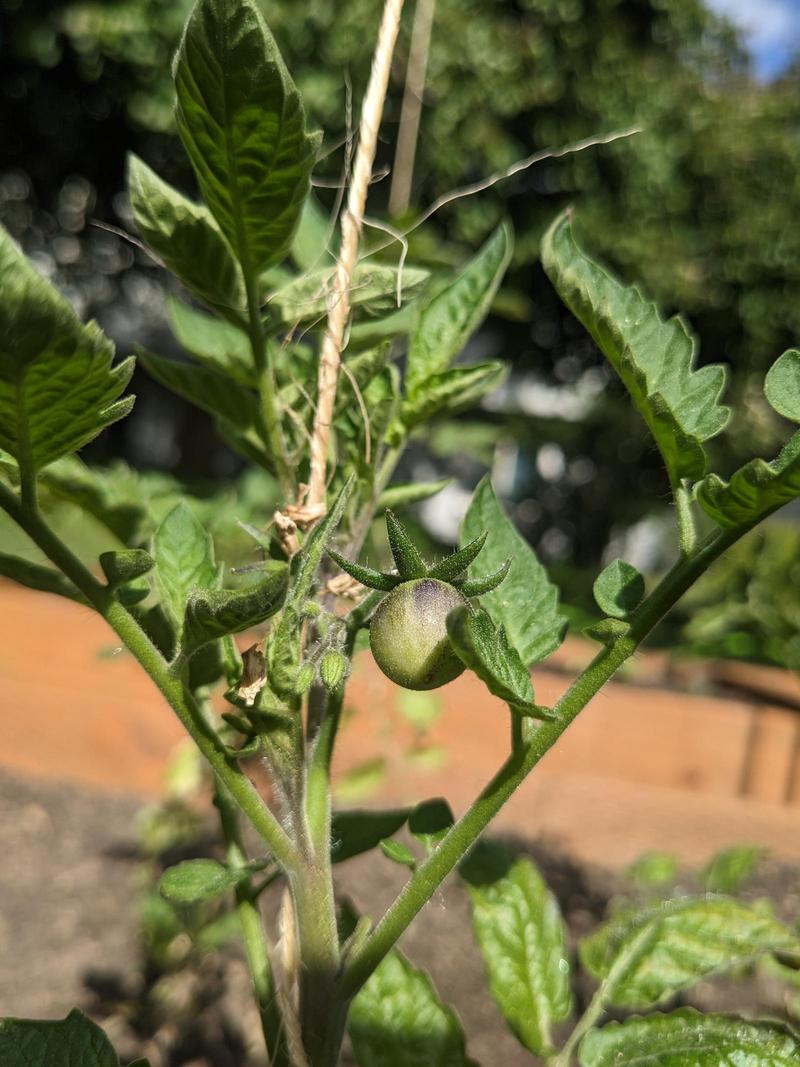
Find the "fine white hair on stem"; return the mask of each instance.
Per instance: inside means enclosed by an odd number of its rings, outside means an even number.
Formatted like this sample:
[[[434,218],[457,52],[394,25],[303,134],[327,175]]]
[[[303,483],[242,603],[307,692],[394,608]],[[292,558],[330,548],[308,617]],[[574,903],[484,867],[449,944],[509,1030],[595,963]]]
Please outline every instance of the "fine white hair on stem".
[[[405,235],[394,227],[382,221],[365,216],[363,220],[364,225],[385,232],[401,245],[401,253],[398,261],[397,274],[396,301],[398,309],[402,304],[402,275],[409,249],[409,243]]]
[[[317,401],[311,447],[309,486],[307,505],[325,507],[327,457],[342,347],[350,311],[349,291],[352,276],[358,257],[361,228],[377,145],[378,133],[390,74],[392,57],[399,29],[403,0],[386,0],[374,54],[370,76],[362,108],[358,142],[346,207],[341,220],[341,244],[334,277],[334,295],[321,348],[318,378]]]
[[[402,232],[405,238],[442,208],[455,201],[487,190],[500,182],[508,179],[538,163],[551,159],[555,159],[581,152],[593,147],[606,145],[625,138],[644,132],[645,127],[638,125],[628,127],[593,136],[555,148],[540,150],[500,171],[473,183],[463,186],[444,194],[435,200],[414,223]],[[370,250],[363,258],[367,258],[380,252],[390,246],[391,242],[386,242]]]

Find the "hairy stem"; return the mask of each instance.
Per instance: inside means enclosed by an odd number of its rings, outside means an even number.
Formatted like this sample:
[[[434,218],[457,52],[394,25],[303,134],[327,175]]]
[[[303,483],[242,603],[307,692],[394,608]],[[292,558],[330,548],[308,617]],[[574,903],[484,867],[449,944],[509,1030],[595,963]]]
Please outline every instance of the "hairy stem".
[[[177,673],[173,671],[134,618],[116,599],[108,587],[97,580],[37,514],[25,511],[14,493],[0,484],[0,505],[77,588],[109,624],[159,688],[210,765],[218,779],[226,786],[243,812],[283,866],[290,870],[299,860],[297,849],[240,767],[230,758],[217,734],[207,722]]]
[[[327,459],[338,377],[345,332],[350,312],[349,294],[353,272],[356,265],[368,189],[371,179],[379,128],[390,74],[392,57],[400,23],[403,0],[385,0],[370,76],[362,108],[358,146],[346,208],[342,216],[340,249],[333,281],[327,325],[321,348],[317,388],[317,403],[310,452],[310,471],[307,504],[311,507],[325,503]]]
[[[271,1067],[290,1067],[283,1026],[267,950],[267,942],[262,919],[251,877],[236,887],[236,908],[240,923],[244,946]],[[219,812],[221,825],[226,844],[227,862],[232,868],[241,868],[247,865],[238,822],[238,809],[231,795],[217,781],[214,802]]]
[[[684,481],[674,487],[674,494],[680,552],[685,557],[690,556],[696,548],[697,536],[695,518],[692,509],[692,498],[691,487],[688,482]]]
[[[680,560],[632,615],[628,632],[603,649],[570,687],[555,707],[557,719],[539,726],[526,746],[516,749],[460,820],[451,828],[438,847],[411,877],[400,894],[359,952],[354,955],[343,977],[343,992],[348,999],[357,992],[448,874],[464,856],[505,803],[593,697],[635,651],[640,643],[694,582],[719,555],[747,531],[743,528],[713,532],[691,556]]]

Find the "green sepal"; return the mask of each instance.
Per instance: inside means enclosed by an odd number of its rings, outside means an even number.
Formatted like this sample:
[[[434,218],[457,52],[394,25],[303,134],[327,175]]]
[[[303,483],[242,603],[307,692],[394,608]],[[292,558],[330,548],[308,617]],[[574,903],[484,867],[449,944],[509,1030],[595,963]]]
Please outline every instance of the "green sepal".
[[[466,597],[477,597],[493,591],[504,581],[510,569],[513,559],[509,557],[498,570],[486,576],[472,579],[459,579],[454,583]]]
[[[58,571],[6,553],[0,553],[0,577],[7,578],[33,590],[55,594],[85,604],[85,599],[77,588]]]
[[[155,564],[153,557],[143,549],[127,549],[116,551],[109,551],[102,553],[99,557],[100,565],[108,582],[109,586],[113,588],[131,581],[149,572]]]
[[[485,531],[466,546],[447,557],[428,571],[428,577],[450,582],[459,577],[472,563],[484,547],[488,535]]]
[[[403,526],[391,510],[387,509],[385,513],[385,518],[390,548],[399,575],[404,581],[426,577],[428,570],[419,552]]]
[[[389,575],[350,561],[334,550],[328,548],[328,554],[343,571],[365,586],[379,591],[388,592],[394,589],[406,579],[398,575]]]
[[[183,650],[189,654],[208,642],[228,634],[237,633],[259,624],[279,610],[284,601],[288,584],[288,565],[277,561],[272,561],[264,566],[266,573],[256,585],[241,590],[203,589],[192,591],[187,600],[183,632]]]

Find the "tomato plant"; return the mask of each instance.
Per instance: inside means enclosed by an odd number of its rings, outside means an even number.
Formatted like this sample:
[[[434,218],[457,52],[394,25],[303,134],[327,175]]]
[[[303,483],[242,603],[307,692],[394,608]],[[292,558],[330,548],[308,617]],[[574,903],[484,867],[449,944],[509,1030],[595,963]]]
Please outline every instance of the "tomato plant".
[[[188,357],[180,362],[142,351],[139,362],[157,379],[210,414],[229,447],[264,472],[278,505],[246,531],[261,562],[245,576],[227,570],[191,504],[181,500],[155,523],[132,486],[112,485],[73,454],[132,408],[130,359],[115,364],[112,344],[95,323],[85,324],[4,233],[0,234],[0,505],[41,551],[42,564],[0,555],[0,573],[30,587],[72,599],[100,614],[155,683],[211,768],[226,860],[190,860],[166,872],[161,891],[173,900],[200,901],[226,895],[236,906],[271,1064],[334,1067],[347,1029],[359,1064],[468,1066],[461,1025],[430,984],[395,948],[399,937],[462,859],[493,995],[523,1046],[557,1067],[634,1063],[788,1065],[800,1057],[798,1038],[782,1025],[679,1012],[653,1013],[601,1026],[609,1009],[650,1011],[703,977],[767,954],[798,961],[798,935],[763,909],[710,893],[621,914],[584,946],[583,963],[598,982],[596,995],[559,1049],[554,1031],[573,1011],[563,924],[552,896],[527,860],[482,866],[475,845],[492,819],[598,691],[715,560],[779,507],[800,495],[800,432],[772,460],[754,459],[726,478],[708,471],[706,443],[727,427],[724,366],[697,366],[696,343],[680,318],[666,319],[636,288],[623,285],[583,252],[568,214],[555,219],[542,241],[542,263],[555,288],[613,366],[654,439],[669,476],[676,516],[676,562],[660,580],[647,579],[625,560],[611,562],[593,584],[603,620],[589,629],[600,651],[552,708],[537,703],[530,671],[561,644],[566,626],[555,585],[503,510],[487,478],[478,485],[463,522],[463,545],[441,561],[426,563],[393,511],[433,495],[441,485],[392,482],[402,450],[432,420],[475,403],[503,380],[503,362],[454,362],[488,312],[512,253],[513,233],[503,224],[468,263],[444,277],[392,263],[361,231],[401,2],[388,0],[380,28],[338,240],[308,193],[322,138],[308,127],[300,96],[254,0],[198,0],[187,23],[174,67],[177,128],[196,175],[201,200],[191,200],[135,157],[129,163],[129,196],[139,235],[184,290],[169,302],[173,327]],[[330,772],[352,652],[365,629],[378,664],[395,683],[413,689],[435,688],[470,669],[507,708],[511,725],[509,758],[458,820],[440,798],[391,813],[332,811]],[[62,1023],[1,1022],[2,1064],[112,1065],[115,1055],[94,1026],[75,1013]],[[378,846],[411,871],[402,892],[379,920],[337,914],[333,863]],[[41,497],[52,491],[73,500],[106,526],[109,546],[92,569],[77,559],[51,526]],[[765,379],[766,399],[783,418],[800,422],[800,351],[781,355]],[[367,532],[384,512],[396,571],[379,573],[357,562]],[[262,889],[280,878],[284,886],[280,948],[258,905]],[[264,762],[274,786],[267,801],[247,772],[254,757]],[[248,855],[240,827],[246,819],[262,841],[258,856]],[[233,635],[256,628],[258,641],[242,653]],[[209,695],[222,688],[230,710],[217,717]],[[406,825],[417,852],[390,839]]]

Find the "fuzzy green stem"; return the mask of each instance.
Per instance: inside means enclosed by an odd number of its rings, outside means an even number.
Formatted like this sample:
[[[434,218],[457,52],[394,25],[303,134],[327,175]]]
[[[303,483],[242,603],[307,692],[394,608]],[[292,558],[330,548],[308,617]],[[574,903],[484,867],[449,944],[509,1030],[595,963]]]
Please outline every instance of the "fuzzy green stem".
[[[683,557],[688,558],[695,550],[697,543],[697,533],[695,519],[692,509],[692,493],[690,485],[685,479],[673,488],[680,550]]]
[[[0,505],[31,538],[45,554],[80,591],[109,624],[156,684],[212,768],[218,779],[228,788],[242,811],[265,841],[281,865],[290,870],[299,861],[298,851],[246,775],[228,755],[219,737],[207,722],[177,673],[173,671],[134,618],[116,599],[108,587],[97,580],[37,514],[26,512],[15,494],[0,484]]]
[[[271,1067],[291,1067],[284,1037],[284,1030],[268,955],[266,938],[261,914],[257,902],[257,893],[253,888],[252,877],[236,887],[236,907],[242,933],[242,937]],[[221,825],[226,844],[227,862],[233,868],[247,867],[247,861],[242,842],[238,820],[238,810],[233,799],[221,784],[216,784],[214,802],[219,812]]]
[[[310,857],[291,879],[300,957],[300,1016],[304,1049],[312,1067],[336,1067],[346,1019],[346,1003],[338,986],[340,966],[340,951],[328,846],[326,842],[325,856]]]
[[[451,828],[438,847],[415,872],[360,951],[355,953],[343,977],[343,993],[348,998],[354,996],[444,879],[469,850],[487,826],[528,775],[600,689],[635,651],[642,640],[675,604],[683,594],[720,554],[746,532],[744,528],[713,532],[691,557],[680,560],[632,615],[628,632],[602,650],[570,687],[555,707],[557,719],[540,725],[526,746],[514,751],[462,818]]]

